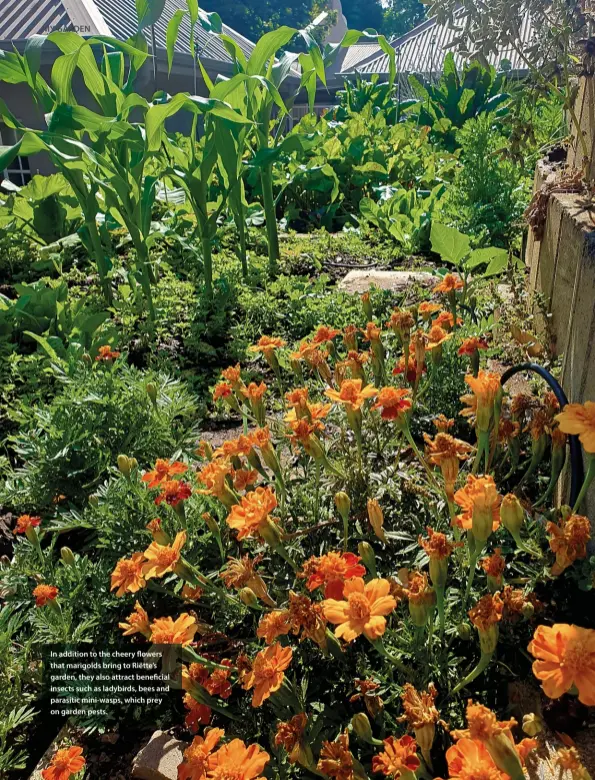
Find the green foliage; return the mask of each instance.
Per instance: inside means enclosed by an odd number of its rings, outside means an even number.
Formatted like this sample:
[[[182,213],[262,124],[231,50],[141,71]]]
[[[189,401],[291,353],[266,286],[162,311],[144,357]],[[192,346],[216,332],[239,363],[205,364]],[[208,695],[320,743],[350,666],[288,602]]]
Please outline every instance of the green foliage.
[[[275,168],[275,181],[278,192],[277,199],[291,227],[299,227],[311,224],[335,230],[347,223],[353,223],[362,198],[379,199],[388,185],[402,186],[407,189],[432,189],[439,182],[452,176],[456,161],[450,154],[434,149],[429,141],[427,128],[418,129],[409,124],[389,125],[385,111],[374,113],[370,103],[358,114],[352,114],[342,123],[307,116],[295,127],[289,137],[303,136],[308,138],[308,147],[283,157]]]
[[[430,193],[418,193],[415,189],[406,190],[402,188],[383,187],[383,196],[378,203],[368,198],[361,199],[360,211],[364,219],[380,228],[383,232],[392,237],[401,247],[404,254],[414,254],[427,248],[433,213],[440,209],[440,201],[445,189],[444,185],[438,183]]]
[[[448,193],[446,209],[451,220],[459,229],[474,236],[475,244],[482,245],[489,243],[504,247],[514,244],[522,229],[521,218],[527,201],[530,184],[517,164],[504,157],[508,141],[502,134],[489,113],[467,122],[456,136],[462,148],[461,156],[462,164]]]
[[[426,7],[418,0],[387,0],[384,4],[384,17],[382,27],[382,32],[389,37],[398,37],[404,34],[425,20],[426,12]]]
[[[509,255],[507,250],[494,247],[488,247],[472,250],[469,236],[465,235],[454,228],[435,222],[431,226],[431,246],[433,251],[440,255],[442,261],[454,265],[457,270],[467,273],[471,272],[480,267],[486,266],[482,276],[487,277],[502,273],[508,267]]]
[[[27,185],[10,194],[0,207],[0,229],[15,233],[23,230],[34,239],[46,244],[50,244],[75,232],[81,224],[81,211],[72,189],[62,174],[55,174],[48,176],[34,176]]]
[[[189,435],[188,426],[195,412],[195,400],[181,383],[153,371],[143,372],[126,365],[122,360],[110,365],[100,361],[87,368],[83,362],[71,376],[62,375],[60,390],[48,405],[21,411],[21,426],[19,432],[8,437],[7,445],[18,463],[9,472],[0,490],[0,502],[21,509],[28,507],[32,512],[48,506],[58,494],[78,503],[97,486],[120,453],[135,457],[142,466],[183,446]],[[157,402],[153,404],[147,393],[147,383],[153,383],[157,389]]]
[[[250,40],[255,41],[267,32],[275,29],[284,24],[301,29],[306,27],[316,16],[327,8],[326,0],[299,0],[288,5],[280,6],[276,0],[203,0],[200,6],[209,11],[216,11],[221,17],[224,23]]]
[[[496,117],[503,117],[508,112],[507,103],[510,97],[506,90],[506,78],[504,73],[497,73],[494,67],[486,68],[476,61],[465,65],[461,73],[457,69],[453,52],[448,52],[444,62],[443,73],[436,84],[414,75],[409,75],[409,82],[419,101],[412,109],[417,115],[419,123],[430,126],[434,135],[447,148],[453,150],[457,145],[456,130],[462,128],[465,122],[483,113],[495,112]]]
[[[395,102],[395,86],[385,82],[379,83],[379,75],[374,73],[368,81],[357,73],[355,82],[346,81],[344,89],[337,92],[339,103],[338,107],[333,110],[333,118],[338,121],[345,121],[350,115],[362,112],[370,104],[374,115],[384,110],[388,123],[394,124],[397,112]]]

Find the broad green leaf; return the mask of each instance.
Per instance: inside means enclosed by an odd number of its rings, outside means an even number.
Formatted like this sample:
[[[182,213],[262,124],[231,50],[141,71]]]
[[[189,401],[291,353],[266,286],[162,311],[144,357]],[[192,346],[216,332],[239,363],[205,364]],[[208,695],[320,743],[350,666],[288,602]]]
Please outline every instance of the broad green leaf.
[[[275,30],[267,33],[260,38],[251,54],[247,64],[247,72],[251,75],[266,75],[265,65],[276,55],[277,51],[288,43],[293,38],[297,31],[293,28],[287,26],[283,26]]]
[[[396,76],[396,51],[394,47],[392,47],[385,37],[381,35],[378,38],[378,43],[383,52],[388,56],[389,62],[389,83],[391,86],[394,84]]]
[[[458,267],[465,256],[469,254],[470,250],[470,244],[469,237],[460,232],[454,228],[435,222],[432,224],[430,237],[432,250],[440,255],[443,261],[449,262]]]
[[[168,66],[168,75],[170,74],[173,62],[174,51],[178,36],[179,28],[185,14],[184,10],[178,9],[173,15],[169,21],[167,26],[166,37],[166,47]]]
[[[165,5],[165,0],[135,0],[138,23],[138,30],[140,31],[156,23],[162,15]]]
[[[39,344],[47,354],[55,363],[59,364],[63,361],[61,359],[55,350],[51,345],[46,337],[37,334],[31,331],[24,331],[25,335],[26,335],[38,342]]]
[[[507,252],[504,251],[493,257],[484,274],[485,277],[497,275],[505,271],[508,267],[509,257]]]
[[[320,48],[317,42],[313,37],[308,30],[300,30],[299,34],[303,39],[306,44],[316,75],[321,82],[326,86],[326,79],[325,68]]]
[[[502,253],[508,258],[508,251],[501,248],[493,247],[486,247],[484,248],[476,249],[471,252],[468,259],[466,260],[465,265],[467,268],[472,269],[482,264],[487,264],[491,262],[493,258]]]
[[[247,68],[247,61],[244,53],[235,40],[226,34],[220,34],[219,37],[222,43],[227,51],[243,72],[246,72]]]
[[[41,59],[41,51],[47,37],[43,35],[33,35],[27,39],[24,51],[24,57],[30,76],[30,85],[34,87],[36,77],[39,71]]]
[[[23,59],[17,53],[9,52],[0,49],[0,80],[10,84],[18,84],[27,82],[27,77],[23,65]]]

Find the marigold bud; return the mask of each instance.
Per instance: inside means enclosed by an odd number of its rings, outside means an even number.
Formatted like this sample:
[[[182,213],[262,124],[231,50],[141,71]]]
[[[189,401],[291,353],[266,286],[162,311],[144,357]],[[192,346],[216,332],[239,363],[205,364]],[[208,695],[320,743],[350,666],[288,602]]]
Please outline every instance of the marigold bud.
[[[457,632],[460,638],[465,641],[469,641],[471,639],[472,633],[470,625],[467,623],[460,623],[457,628]]]
[[[277,523],[269,517],[261,527],[260,532],[262,537],[270,546],[274,548],[280,545],[282,533]]]
[[[202,518],[209,529],[213,534],[218,535],[220,534],[220,529],[218,524],[216,520],[208,512],[202,513]]]
[[[251,608],[258,608],[258,600],[256,595],[252,589],[248,587],[243,587],[238,593],[240,600],[247,606]]]
[[[124,476],[129,477],[131,472],[132,465],[131,464],[131,459],[125,455],[121,454],[117,456],[117,466],[120,471]]]
[[[88,501],[91,506],[96,507],[99,505],[99,499],[97,495],[93,494],[88,497]]]
[[[535,612],[535,608],[534,604],[529,601],[523,603],[522,609],[522,613],[525,618],[529,619],[533,616]]]
[[[157,388],[155,384],[151,382],[146,384],[146,390],[149,397],[153,405],[156,407],[157,403]]]
[[[61,558],[65,565],[70,566],[75,566],[75,560],[74,555],[72,551],[69,547],[63,546],[60,552]]]
[[[384,516],[381,508],[377,500],[373,499],[369,499],[367,503],[368,517],[375,534],[381,541],[386,542],[386,538],[383,527],[384,521]]]
[[[500,511],[500,516],[502,524],[513,536],[517,536],[520,532],[524,521],[524,510],[518,498],[513,493],[508,493],[502,500]]]
[[[373,744],[373,736],[370,722],[368,716],[364,713],[361,712],[354,715],[351,721],[351,725],[354,732],[362,741]]]
[[[91,356],[87,353],[85,351],[81,357],[82,361],[84,362],[86,366],[88,366],[92,365],[93,360],[92,362]]]
[[[372,547],[368,542],[363,541],[358,544],[358,552],[367,569],[373,572],[375,571],[375,556],[374,551]]]
[[[335,494],[334,499],[335,505],[340,515],[344,518],[349,516],[351,506],[351,502],[349,497],[344,491],[340,491]]]

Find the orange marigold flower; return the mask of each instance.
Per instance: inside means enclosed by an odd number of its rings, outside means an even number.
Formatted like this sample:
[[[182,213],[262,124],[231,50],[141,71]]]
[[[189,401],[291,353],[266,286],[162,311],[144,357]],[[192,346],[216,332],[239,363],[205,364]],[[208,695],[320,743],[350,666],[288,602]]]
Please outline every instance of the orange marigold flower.
[[[71,747],[58,750],[53,756],[48,767],[41,772],[42,780],[67,780],[80,771],[85,766],[86,762],[83,756],[83,748],[76,746]]]
[[[402,335],[408,335],[411,329],[415,324],[415,319],[409,310],[403,310],[397,309],[392,312],[390,319],[386,324],[386,327],[390,328],[394,331]]]
[[[117,564],[111,576],[111,585],[110,590],[117,588],[115,596],[120,597],[127,593],[135,593],[146,585],[145,579],[143,573],[143,566],[145,559],[143,553],[134,553],[130,559],[120,559]]]
[[[376,718],[384,708],[384,703],[378,692],[380,684],[371,679],[355,679],[356,693],[350,697],[349,701],[354,702],[363,699],[366,708],[369,714],[372,718]]]
[[[238,540],[257,537],[259,536],[271,513],[277,507],[277,499],[270,487],[259,487],[244,496],[239,504],[233,506],[227,518],[227,525],[238,532]]]
[[[247,387],[241,389],[242,394],[248,399],[252,402],[256,402],[261,401],[263,397],[267,390],[267,385],[262,381],[259,386],[255,382],[251,382]]]
[[[248,350],[255,353],[261,353],[268,359],[276,350],[281,348],[286,345],[286,342],[282,339],[278,337],[271,337],[264,335],[259,340],[256,345],[250,346]]]
[[[307,578],[306,586],[310,592],[324,586],[324,598],[341,599],[345,581],[353,577],[361,577],[365,575],[366,569],[360,562],[362,558],[352,553],[346,553],[330,552],[320,557],[312,557],[304,564],[303,571],[299,576]]]
[[[177,535],[172,545],[161,545],[154,541],[150,545],[144,553],[145,562],[142,570],[145,581],[155,577],[159,578],[170,572],[174,571],[181,559],[181,550],[185,543],[187,537],[185,531],[181,531]]]
[[[431,527],[427,527],[428,539],[424,539],[421,535],[418,538],[418,542],[430,559],[442,561],[450,557],[453,550],[461,544],[448,539],[444,533],[434,531]]]
[[[317,330],[314,336],[313,341],[314,344],[321,344],[330,341],[342,332],[340,330],[324,325],[320,325]]]
[[[178,780],[205,780],[212,752],[221,739],[225,734],[224,729],[214,728],[205,733],[205,738],[199,736],[194,737],[193,741],[189,747],[184,751],[184,759],[178,768]]]
[[[232,669],[231,661],[224,659],[221,663],[222,666],[226,666],[226,669],[216,668],[212,671],[204,686],[209,694],[225,699],[229,698],[232,692],[232,688],[229,679]]]
[[[175,507],[181,502],[188,499],[192,493],[190,485],[182,480],[168,480],[160,484],[161,493],[155,499],[154,504],[159,505],[165,501],[168,505]]]
[[[203,590],[201,587],[197,586],[194,587],[187,584],[185,584],[182,589],[181,594],[182,598],[187,601],[199,601],[203,594]]]
[[[572,435],[577,435],[586,453],[595,454],[595,402],[591,401],[587,401],[583,404],[579,404],[575,403],[566,405],[561,413],[556,415],[555,419],[559,424],[560,430],[564,433]]]
[[[377,389],[370,385],[362,387],[363,383],[361,379],[349,379],[342,382],[339,391],[328,389],[325,391],[325,395],[335,402],[345,404],[349,410],[354,411],[359,410],[365,401],[373,397],[377,394]]]
[[[197,623],[194,617],[187,613],[182,613],[175,621],[170,617],[165,617],[154,620],[150,627],[151,629],[151,640],[153,644],[179,644],[183,646],[189,645],[193,640],[198,627]]]
[[[261,618],[257,630],[257,637],[265,640],[267,645],[272,645],[280,636],[287,635],[291,630],[289,610],[275,610],[266,614]]]
[[[147,613],[138,601],[136,601],[134,611],[128,616],[127,621],[118,624],[123,631],[123,636],[129,636],[138,633],[143,635],[147,638],[151,638],[151,631],[149,618]]]
[[[142,481],[148,483],[147,487],[151,489],[179,474],[185,473],[189,469],[187,465],[179,461],[171,462],[165,459],[157,459],[155,463],[154,470],[150,471],[143,475]]]
[[[443,414],[439,414],[433,419],[433,423],[435,428],[438,432],[446,432],[453,427],[455,423],[454,419],[449,419]]]
[[[212,711],[210,707],[195,700],[190,693],[186,693],[183,698],[183,704],[188,711],[184,720],[186,726],[192,733],[196,733],[199,729],[199,725],[208,725],[211,719]]]
[[[314,603],[311,599],[306,596],[297,594],[290,590],[289,599],[288,617],[292,633],[297,636],[300,635],[300,641],[310,639],[319,645],[322,649],[326,649],[327,642],[326,633],[326,620],[324,616],[323,608],[320,603]]]
[[[232,470],[232,466],[228,459],[218,459],[207,463],[197,475],[197,480],[206,487],[197,492],[204,494],[211,495],[227,504],[228,498],[230,491],[226,481],[227,476],[231,474]],[[232,493],[229,501],[236,501]]]
[[[14,530],[13,531],[14,535],[26,533],[30,529],[40,526],[41,522],[41,518],[37,516],[32,516],[25,514],[18,517]]]
[[[234,366],[231,366],[225,369],[221,372],[222,377],[233,386],[239,386],[241,383],[241,368],[239,363]]]
[[[228,382],[220,381],[222,382],[218,382],[214,388],[212,397],[214,402],[216,402],[220,399],[233,398],[233,389],[232,385]]]
[[[484,595],[468,613],[471,621],[476,628],[481,632],[485,632],[489,631],[490,627],[498,623],[502,619],[503,603],[499,593]]]
[[[419,304],[418,308],[418,312],[422,319],[427,322],[431,317],[436,312],[440,311],[441,307],[440,305],[432,302],[424,301]]]
[[[595,630],[583,628],[567,624],[556,624],[550,627],[542,625],[536,628],[533,638],[528,647],[529,652],[534,656],[533,671],[535,677],[541,681],[544,693],[550,698],[557,699],[574,687],[578,690],[578,700],[587,706],[595,706]]]
[[[318,770],[329,777],[338,780],[351,780],[355,777],[354,772],[354,762],[353,757],[349,749],[349,736],[346,730],[334,742],[324,741],[322,747],[320,754],[320,758],[317,765]]]
[[[420,761],[417,755],[418,744],[411,736],[406,735],[398,739],[393,736],[383,739],[384,751],[372,758],[372,767],[373,771],[396,779],[400,777],[411,778],[420,766]]]
[[[456,525],[465,530],[472,530],[476,540],[484,541],[488,538],[491,532],[497,530],[500,524],[500,515],[499,510],[502,499],[498,492],[492,476],[475,477],[469,474],[465,487],[457,491],[454,495],[455,502],[463,509],[463,513],[456,517]]]
[[[389,420],[397,420],[410,411],[412,407],[411,392],[407,389],[399,389],[392,387],[385,387],[379,390],[376,402],[371,408],[374,410],[380,409],[382,419]]]
[[[453,334],[448,332],[435,322],[428,332],[428,341],[426,345],[426,350],[432,350],[440,346],[445,342],[452,338]]]
[[[278,642],[257,653],[251,669],[242,680],[242,687],[246,690],[254,689],[252,700],[252,707],[259,707],[268,698],[281,687],[284,679],[284,673],[292,661],[292,649],[288,647],[282,647]]]
[[[95,359],[97,362],[106,361],[110,361],[118,358],[122,354],[118,351],[113,351],[109,345],[103,345],[98,348],[98,353]]]
[[[259,476],[259,472],[255,470],[240,469],[232,472],[234,489],[238,492],[242,492],[246,490],[247,487],[256,483]]]
[[[297,417],[308,417],[308,404],[309,392],[307,387],[300,387],[286,393],[286,399],[289,405],[293,407]]]
[[[493,372],[479,370],[477,377],[470,375],[465,376],[465,381],[472,391],[476,401],[476,407],[475,412],[477,420],[477,428],[481,431],[488,431],[492,417],[495,399],[501,390],[500,376]]]
[[[229,558],[225,569],[221,572],[220,576],[228,588],[234,587],[238,590],[244,587],[249,587],[257,596],[261,600],[266,604],[270,606],[274,606],[274,602],[270,597],[265,583],[261,576],[257,573],[255,568],[262,559],[262,555],[257,556],[253,559],[246,555],[239,559]]]
[[[434,684],[429,682],[428,690],[420,693],[409,683],[405,683],[401,697],[405,714],[397,719],[400,721],[406,721],[410,727],[415,730],[419,729],[428,724],[436,724],[439,720],[439,712],[435,706],[435,702],[438,692]]]
[[[364,340],[370,342],[375,342],[379,341],[382,331],[376,324],[372,322],[367,322],[366,329],[361,331],[364,336]]]
[[[430,611],[436,603],[436,593],[429,583],[427,574],[424,572],[415,571],[408,573],[406,586],[403,590],[404,595],[408,598],[410,614],[416,626],[421,626],[425,625]]]
[[[217,750],[209,759],[209,767],[208,776],[209,780],[254,780],[266,780],[260,775],[271,757],[257,745],[246,746],[242,740],[235,739]]]
[[[282,746],[288,754],[288,759],[291,764],[297,763],[300,759],[304,750],[303,739],[308,717],[305,713],[299,713],[293,717],[289,722],[278,722],[275,737],[275,745],[278,747]]]
[[[499,422],[498,436],[499,442],[504,443],[508,442],[518,437],[520,433],[520,424],[507,417],[502,417]]]
[[[444,432],[440,432],[432,439],[428,434],[424,434],[429,463],[440,467],[445,484],[445,491],[450,502],[454,502],[454,488],[459,472],[459,462],[467,459],[473,447],[464,441],[457,439]]]
[[[360,577],[354,577],[346,581],[343,588],[344,600],[328,599],[322,603],[325,618],[331,623],[337,625],[335,632],[336,636],[350,642],[362,634],[372,641],[383,635],[386,629],[386,615],[390,614],[396,607],[397,603],[394,597],[390,595],[390,582],[385,579],[373,579],[367,583]]]
[[[502,581],[502,576],[506,567],[506,560],[501,554],[501,548],[495,548],[493,555],[483,558],[480,563],[482,568],[487,575],[487,576],[497,580]]]
[[[367,352],[359,352],[355,350],[351,350],[347,352],[347,357],[346,361],[349,367],[352,371],[356,370],[357,371],[362,369],[365,364],[369,361],[370,357],[370,353],[366,351]]]
[[[40,584],[34,588],[32,594],[35,599],[36,606],[41,607],[55,600],[60,590],[56,586],[44,584]]]
[[[454,317],[452,313],[448,311],[442,311],[433,321],[433,326],[438,326],[442,328],[447,331],[452,330],[454,326]],[[457,325],[461,325],[464,321],[459,317],[457,317]]]
[[[529,607],[530,611],[529,616],[542,609],[543,605],[537,598],[533,592],[527,594],[521,589],[516,589],[511,586],[505,586],[502,592],[502,598],[504,605],[504,619],[513,621],[518,619],[525,614],[525,610]]]
[[[555,553],[556,557],[555,563],[551,570],[552,575],[558,576],[576,560],[585,558],[587,553],[587,545],[591,537],[591,525],[588,517],[572,514],[567,510],[563,512],[559,524],[548,522],[546,528],[548,535],[550,549]]]
[[[218,448],[213,453],[213,459],[247,456],[253,448],[252,437],[241,434],[238,438],[226,441]]]
[[[434,287],[433,292],[436,293],[448,293],[463,289],[464,285],[463,282],[458,275],[451,273],[446,273],[439,284]]]
[[[504,734],[517,725],[517,721],[513,719],[506,721],[499,722],[494,712],[483,705],[474,703],[469,698],[466,710],[466,716],[469,729],[457,730],[451,732],[452,737],[456,740],[467,738],[477,741],[484,744],[494,737]]]
[[[392,374],[396,376],[398,375],[405,374],[407,381],[412,384],[416,381],[418,370],[418,365],[414,356],[409,353],[409,357],[406,372],[405,369],[405,355],[401,356],[399,360],[393,369]],[[421,373],[423,374],[426,370],[424,365]]]
[[[476,351],[488,349],[488,343],[483,337],[470,337],[463,340],[458,350],[458,354],[461,356],[466,355],[473,355]]]
[[[450,780],[509,780],[509,776],[498,769],[485,746],[480,742],[467,738],[462,738],[447,750],[446,755]]]
[[[573,780],[591,780],[591,775],[581,761],[580,756],[576,747],[570,747],[566,748],[559,748],[553,758],[553,763],[560,768],[561,772],[568,771],[571,775]]]

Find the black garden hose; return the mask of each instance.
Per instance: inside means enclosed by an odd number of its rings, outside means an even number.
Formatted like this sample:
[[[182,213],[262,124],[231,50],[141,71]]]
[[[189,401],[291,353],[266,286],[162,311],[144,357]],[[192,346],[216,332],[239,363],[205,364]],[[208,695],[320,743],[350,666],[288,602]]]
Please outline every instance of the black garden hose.
[[[527,362],[511,367],[504,372],[501,378],[502,387],[513,376],[523,371],[530,371],[540,376],[549,386],[555,395],[561,410],[568,404],[568,399],[562,387],[549,371],[535,363]],[[582,450],[578,435],[570,435],[569,439],[571,466],[570,506],[574,506],[579,494],[584,478]]]

